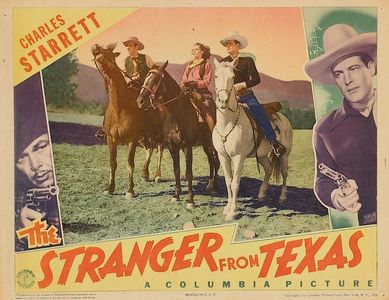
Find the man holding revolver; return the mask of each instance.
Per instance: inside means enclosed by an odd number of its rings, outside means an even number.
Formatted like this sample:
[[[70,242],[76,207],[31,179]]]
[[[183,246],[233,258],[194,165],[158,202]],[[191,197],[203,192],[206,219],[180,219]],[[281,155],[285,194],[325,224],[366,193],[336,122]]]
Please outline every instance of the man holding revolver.
[[[350,26],[343,24],[335,24],[325,30],[323,37],[324,53],[306,63],[305,71],[312,79],[324,84],[336,84],[344,97],[342,106],[332,112],[321,120],[315,125],[313,141],[315,150],[316,164],[315,192],[317,197],[325,206],[334,208],[340,211],[347,211],[358,214],[359,225],[376,224],[377,220],[377,138],[376,115],[376,90],[373,84],[373,77],[376,73],[376,49],[377,37],[375,32],[359,34]],[[320,172],[319,165],[324,165],[342,174],[348,179],[345,185],[341,186]]]
[[[33,220],[38,219],[42,219],[46,220],[49,226],[54,225],[58,230],[58,234],[61,235],[57,197],[51,193],[56,190],[51,150],[40,77],[39,73],[37,73],[14,88],[15,130],[15,229],[17,230],[31,225]],[[22,251],[28,248],[25,239],[20,239],[15,236],[15,247],[16,251]],[[33,199],[39,194],[43,200],[34,201]]]

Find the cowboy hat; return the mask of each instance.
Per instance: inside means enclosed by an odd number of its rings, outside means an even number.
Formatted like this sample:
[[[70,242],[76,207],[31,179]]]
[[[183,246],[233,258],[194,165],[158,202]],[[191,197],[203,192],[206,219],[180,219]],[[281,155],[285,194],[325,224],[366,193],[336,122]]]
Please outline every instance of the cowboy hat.
[[[242,49],[246,47],[248,43],[247,39],[236,31],[232,31],[228,33],[227,37],[226,37],[221,40],[220,41],[221,44],[226,47],[228,41],[230,40],[234,40],[238,41],[240,45],[239,48]]]
[[[138,45],[138,49],[140,50],[144,49],[144,46],[142,42],[140,42],[138,38],[134,36],[129,36],[131,37],[128,37],[126,41],[123,42],[123,45],[126,46],[131,42],[134,43]]]
[[[353,54],[357,55],[363,53],[367,54],[372,58],[375,65],[376,65],[376,56],[377,34],[374,32],[359,34],[350,26],[345,24],[335,24],[325,30],[323,36],[323,40],[324,54],[321,55],[307,62],[304,67],[307,75],[313,79],[324,84],[334,84],[336,83],[331,69],[332,65],[340,59],[348,57]]]

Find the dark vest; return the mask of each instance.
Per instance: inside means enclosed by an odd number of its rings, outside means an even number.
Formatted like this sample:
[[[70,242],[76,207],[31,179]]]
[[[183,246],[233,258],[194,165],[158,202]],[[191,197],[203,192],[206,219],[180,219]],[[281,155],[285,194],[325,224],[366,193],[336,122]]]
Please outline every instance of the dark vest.
[[[139,66],[139,70],[141,81],[143,82],[146,76],[149,71],[149,69],[146,63],[146,55],[144,54],[138,54]],[[132,77],[133,73],[133,67],[132,58],[129,56],[128,56],[125,61],[125,66],[126,72],[128,76]]]

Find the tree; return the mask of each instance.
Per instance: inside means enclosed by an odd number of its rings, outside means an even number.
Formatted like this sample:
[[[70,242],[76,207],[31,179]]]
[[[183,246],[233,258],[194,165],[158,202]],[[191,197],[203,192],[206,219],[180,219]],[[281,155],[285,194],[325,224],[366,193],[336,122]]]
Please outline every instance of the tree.
[[[75,92],[77,85],[71,82],[71,77],[78,72],[78,60],[75,54],[75,51],[72,51],[56,61],[52,64],[45,68],[42,72],[44,83],[44,87],[47,105],[57,108],[62,108],[70,106],[76,102],[76,96]]]

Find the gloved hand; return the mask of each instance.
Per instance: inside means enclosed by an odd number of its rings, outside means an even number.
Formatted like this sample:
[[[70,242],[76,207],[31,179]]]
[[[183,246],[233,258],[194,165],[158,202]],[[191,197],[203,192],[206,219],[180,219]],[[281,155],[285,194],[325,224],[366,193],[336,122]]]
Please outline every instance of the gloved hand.
[[[358,187],[354,179],[348,179],[347,182],[349,186],[345,188],[340,187],[332,191],[331,195],[331,199],[333,204],[335,208],[341,211],[345,211],[346,210],[352,213],[358,212],[362,205],[358,202],[359,200]]]
[[[198,85],[196,81],[187,81],[189,82],[185,82],[184,85],[190,88],[197,88]]]
[[[247,86],[246,82],[242,82],[234,84],[234,88],[236,92],[240,91],[240,90],[248,88],[247,87]]]

